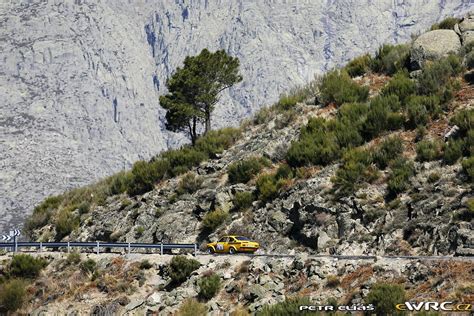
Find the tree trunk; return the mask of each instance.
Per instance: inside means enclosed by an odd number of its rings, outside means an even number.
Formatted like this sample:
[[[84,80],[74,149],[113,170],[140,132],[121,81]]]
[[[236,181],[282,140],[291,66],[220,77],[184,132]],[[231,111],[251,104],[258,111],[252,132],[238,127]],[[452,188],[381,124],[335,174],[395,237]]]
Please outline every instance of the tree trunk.
[[[209,110],[206,110],[205,115],[205,134],[211,130],[211,121],[210,114],[211,114]]]
[[[196,142],[197,138],[196,127],[196,121],[197,121],[196,117],[193,117],[192,135],[192,145],[194,146]]]

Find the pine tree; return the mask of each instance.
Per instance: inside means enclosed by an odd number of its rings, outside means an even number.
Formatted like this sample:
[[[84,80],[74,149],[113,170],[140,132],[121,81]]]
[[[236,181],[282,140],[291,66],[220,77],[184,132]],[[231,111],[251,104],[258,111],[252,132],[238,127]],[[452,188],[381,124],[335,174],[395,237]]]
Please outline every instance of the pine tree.
[[[168,79],[166,83],[169,93],[160,97],[160,105],[167,111],[166,116],[166,129],[173,131],[182,131],[186,132],[194,145],[199,135],[199,124],[204,124],[204,134],[211,130],[211,115],[222,91],[241,81],[242,77],[239,73],[239,62],[238,58],[229,56],[223,49],[212,53],[208,49],[203,49],[199,55],[186,57],[182,68],[178,67],[175,73]]]

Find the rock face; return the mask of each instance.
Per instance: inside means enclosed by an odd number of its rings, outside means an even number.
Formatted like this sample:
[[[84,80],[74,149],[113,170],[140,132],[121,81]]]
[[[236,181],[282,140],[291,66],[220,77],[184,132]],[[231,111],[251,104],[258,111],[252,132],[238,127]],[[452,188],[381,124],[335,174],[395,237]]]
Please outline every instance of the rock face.
[[[424,61],[429,60],[435,60],[449,55],[458,53],[461,47],[461,40],[454,30],[446,30],[435,30],[427,32],[421,35],[414,41],[411,52],[411,60],[416,63],[418,67],[422,66]]]
[[[470,13],[465,17],[461,23],[459,23],[458,28],[461,38],[463,45],[465,45],[473,41],[474,41],[474,14]]]
[[[163,111],[157,105],[158,96],[165,91],[164,82],[186,55],[195,54],[205,47],[213,50],[221,48],[240,58],[245,81],[224,95],[216,111],[215,127],[233,123],[264,105],[273,102],[281,92],[312,79],[314,74],[340,64],[357,55],[374,50],[382,43],[404,41],[412,34],[424,29],[437,20],[449,15],[462,15],[470,8],[469,3],[460,0],[447,2],[442,6],[435,0],[416,3],[386,1],[310,2],[290,4],[244,1],[100,1],[71,0],[65,1],[4,1],[0,6],[0,124],[0,232],[9,224],[18,224],[45,196],[87,183],[126,167],[136,160],[148,158],[161,150],[181,143],[183,138],[163,132]]]
[[[471,223],[454,216],[466,210],[466,202],[472,195],[472,190],[463,177],[460,162],[450,167],[439,162],[414,162],[416,174],[410,181],[411,190],[402,194],[392,202],[385,202],[387,187],[385,183],[368,184],[351,197],[334,198],[331,179],[336,173],[338,165],[332,164],[307,177],[297,179],[270,202],[254,201],[248,210],[235,210],[233,203],[236,192],[256,192],[255,182],[232,184],[227,181],[227,171],[230,164],[249,157],[264,156],[277,163],[281,153],[267,150],[277,142],[290,143],[298,137],[298,130],[313,116],[330,115],[331,111],[325,107],[300,105],[295,108],[297,118],[289,124],[278,123],[284,118],[284,114],[278,114],[268,123],[246,127],[240,141],[221,154],[218,158],[204,162],[192,171],[203,181],[201,187],[191,194],[178,194],[180,177],[165,180],[154,190],[132,199],[125,194],[110,197],[104,205],[95,207],[88,213],[82,214],[80,227],[69,236],[69,240],[165,243],[200,243],[203,251],[206,243],[226,234],[241,234],[260,241],[262,253],[292,254],[305,252],[311,254],[370,255],[442,255],[465,254],[474,243],[474,231]],[[203,226],[203,218],[214,209],[229,209],[229,219],[210,235]],[[33,238],[39,240],[54,240],[55,232],[54,225],[47,225],[34,233]],[[428,179],[432,173],[439,174],[439,179],[432,184]],[[385,169],[383,177],[388,176],[389,171]]]

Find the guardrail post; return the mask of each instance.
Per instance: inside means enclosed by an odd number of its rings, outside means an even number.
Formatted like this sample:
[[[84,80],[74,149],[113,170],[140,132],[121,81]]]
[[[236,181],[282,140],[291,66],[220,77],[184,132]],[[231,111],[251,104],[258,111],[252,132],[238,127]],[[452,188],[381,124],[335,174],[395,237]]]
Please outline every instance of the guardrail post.
[[[131,250],[131,246],[129,241],[128,243],[128,254],[130,255]]]
[[[97,255],[99,255],[99,249],[100,245],[99,247],[99,241],[97,241],[97,248],[96,252],[97,250]]]
[[[160,254],[163,255],[163,243],[160,243]]]
[[[67,245],[67,252],[70,253],[70,243],[68,240]]]
[[[197,254],[197,244],[194,244],[194,256],[198,255]]]
[[[43,250],[42,242],[40,242],[40,244],[39,251],[42,252]]]
[[[14,252],[16,253],[18,251],[17,236],[14,236]]]

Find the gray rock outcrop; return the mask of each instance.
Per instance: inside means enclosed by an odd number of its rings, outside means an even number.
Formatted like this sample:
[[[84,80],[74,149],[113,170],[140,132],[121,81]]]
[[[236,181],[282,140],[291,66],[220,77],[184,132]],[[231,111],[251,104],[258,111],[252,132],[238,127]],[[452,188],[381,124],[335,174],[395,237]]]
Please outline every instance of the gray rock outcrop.
[[[446,30],[435,30],[427,32],[419,36],[413,43],[411,51],[411,60],[417,67],[421,68],[426,60],[435,60],[449,55],[458,53],[461,48],[461,41],[457,33],[453,30]]]

